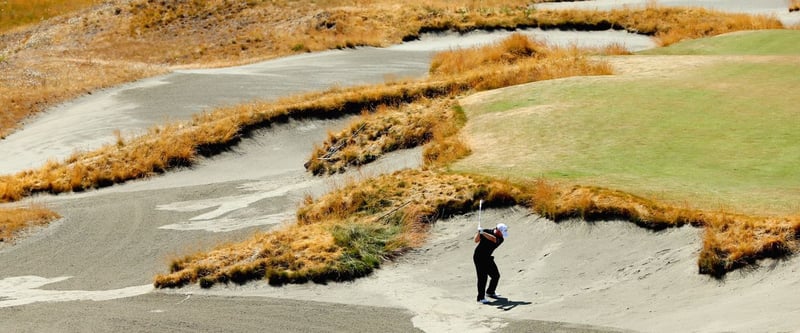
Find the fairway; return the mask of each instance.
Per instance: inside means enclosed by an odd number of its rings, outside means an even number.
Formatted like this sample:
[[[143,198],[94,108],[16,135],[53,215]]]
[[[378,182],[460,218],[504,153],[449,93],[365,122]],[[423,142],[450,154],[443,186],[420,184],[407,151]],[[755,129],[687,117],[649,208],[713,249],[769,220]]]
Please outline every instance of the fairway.
[[[800,86],[800,62],[794,57],[764,60],[757,57],[733,61],[727,56],[724,61],[703,63],[690,69],[672,71],[669,75],[574,78],[530,84],[490,93],[480,98],[472,98],[463,105],[469,120],[465,132],[474,153],[451,167],[456,171],[494,175],[514,180],[549,179],[571,184],[594,185],[621,190],[666,202],[695,208],[765,214],[788,214],[800,211],[800,120],[800,95],[789,93],[789,88]]]
[[[727,34],[709,38],[688,40],[665,47],[642,51],[637,54],[646,55],[800,55],[800,30],[765,30],[763,31],[746,31]]]

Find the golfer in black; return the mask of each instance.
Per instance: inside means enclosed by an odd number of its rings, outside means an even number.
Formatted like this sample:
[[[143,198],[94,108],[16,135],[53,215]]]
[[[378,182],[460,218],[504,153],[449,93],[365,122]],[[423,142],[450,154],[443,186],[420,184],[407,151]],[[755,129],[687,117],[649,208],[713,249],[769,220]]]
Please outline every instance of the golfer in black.
[[[499,271],[495,263],[492,254],[495,249],[503,243],[504,239],[508,234],[506,224],[500,223],[493,229],[480,229],[473,240],[478,244],[474,250],[473,259],[476,268],[478,293],[477,300],[479,303],[486,304],[491,302],[484,297],[498,298],[501,296],[496,293],[496,289],[500,276]],[[486,288],[487,277],[491,278],[488,288]]]

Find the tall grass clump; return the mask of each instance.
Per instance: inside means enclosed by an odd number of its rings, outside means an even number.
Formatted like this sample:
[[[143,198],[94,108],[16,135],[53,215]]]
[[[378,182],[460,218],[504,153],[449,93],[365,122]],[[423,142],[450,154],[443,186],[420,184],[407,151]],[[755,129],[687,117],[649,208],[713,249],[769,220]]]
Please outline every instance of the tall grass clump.
[[[698,260],[699,273],[721,278],[728,272],[745,266],[757,264],[758,260],[768,258],[782,258],[798,251],[798,239],[800,235],[800,217],[796,216],[782,217],[759,217],[717,212],[706,219],[706,226],[703,238],[703,245]]]
[[[56,219],[60,218],[60,215],[40,205],[32,205],[28,207],[0,208],[0,244],[11,242],[19,232],[31,227],[46,224]]]
[[[466,142],[459,134],[460,130],[466,123],[466,116],[459,105],[452,106],[453,117],[446,122],[440,123],[435,127],[432,136],[432,140],[423,149],[423,166],[427,168],[434,169],[446,168],[446,166],[470,154],[471,150]]]
[[[546,45],[516,32],[508,38],[495,44],[470,49],[447,51],[436,54],[432,60],[430,73],[433,78],[451,78],[465,83],[475,91],[487,90],[525,83],[572,76],[599,75],[613,74],[611,67],[607,62],[590,60],[584,51],[575,47],[564,48]]]
[[[444,175],[429,171],[404,170],[395,173],[350,183],[315,200],[310,198],[297,212],[297,222],[275,231],[260,233],[243,242],[222,246],[209,252],[196,254],[173,260],[169,273],[158,275],[155,279],[155,286],[161,288],[182,286],[189,283],[198,283],[203,287],[209,287],[217,283],[243,283],[254,280],[266,280],[272,284],[336,281],[349,280],[369,274],[384,261],[422,244],[430,224],[437,219],[474,210],[479,199],[484,199],[489,206],[508,206],[522,202],[524,196],[521,190],[506,183],[459,175]]]
[[[446,99],[431,100],[424,99],[411,104],[406,104],[396,107],[380,107],[373,113],[367,113],[354,122],[346,129],[338,133],[330,133],[327,139],[321,146],[316,146],[305,166],[311,172],[316,175],[344,172],[348,166],[359,166],[371,162],[386,153],[401,149],[413,148],[430,142],[442,126],[453,123],[454,113],[452,106],[453,101]]]

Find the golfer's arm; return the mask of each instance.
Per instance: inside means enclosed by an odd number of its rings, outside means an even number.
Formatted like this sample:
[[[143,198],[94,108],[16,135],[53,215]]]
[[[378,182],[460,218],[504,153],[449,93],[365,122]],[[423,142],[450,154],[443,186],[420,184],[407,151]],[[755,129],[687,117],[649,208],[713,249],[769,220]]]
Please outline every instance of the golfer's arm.
[[[479,237],[481,234],[485,237],[490,241],[494,243],[498,242],[497,241],[497,237],[490,233],[481,232],[480,234],[479,232]]]
[[[480,241],[480,232],[479,232],[475,235],[474,240],[474,242],[477,243],[481,242]]]

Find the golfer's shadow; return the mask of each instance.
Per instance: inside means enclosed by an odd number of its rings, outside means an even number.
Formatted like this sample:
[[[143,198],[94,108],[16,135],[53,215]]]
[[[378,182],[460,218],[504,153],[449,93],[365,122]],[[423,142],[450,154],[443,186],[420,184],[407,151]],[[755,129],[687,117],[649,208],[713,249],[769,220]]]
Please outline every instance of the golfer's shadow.
[[[505,311],[509,311],[520,305],[528,305],[533,303],[525,301],[512,301],[505,297],[499,297],[488,303],[488,305],[496,306],[497,308]]]

